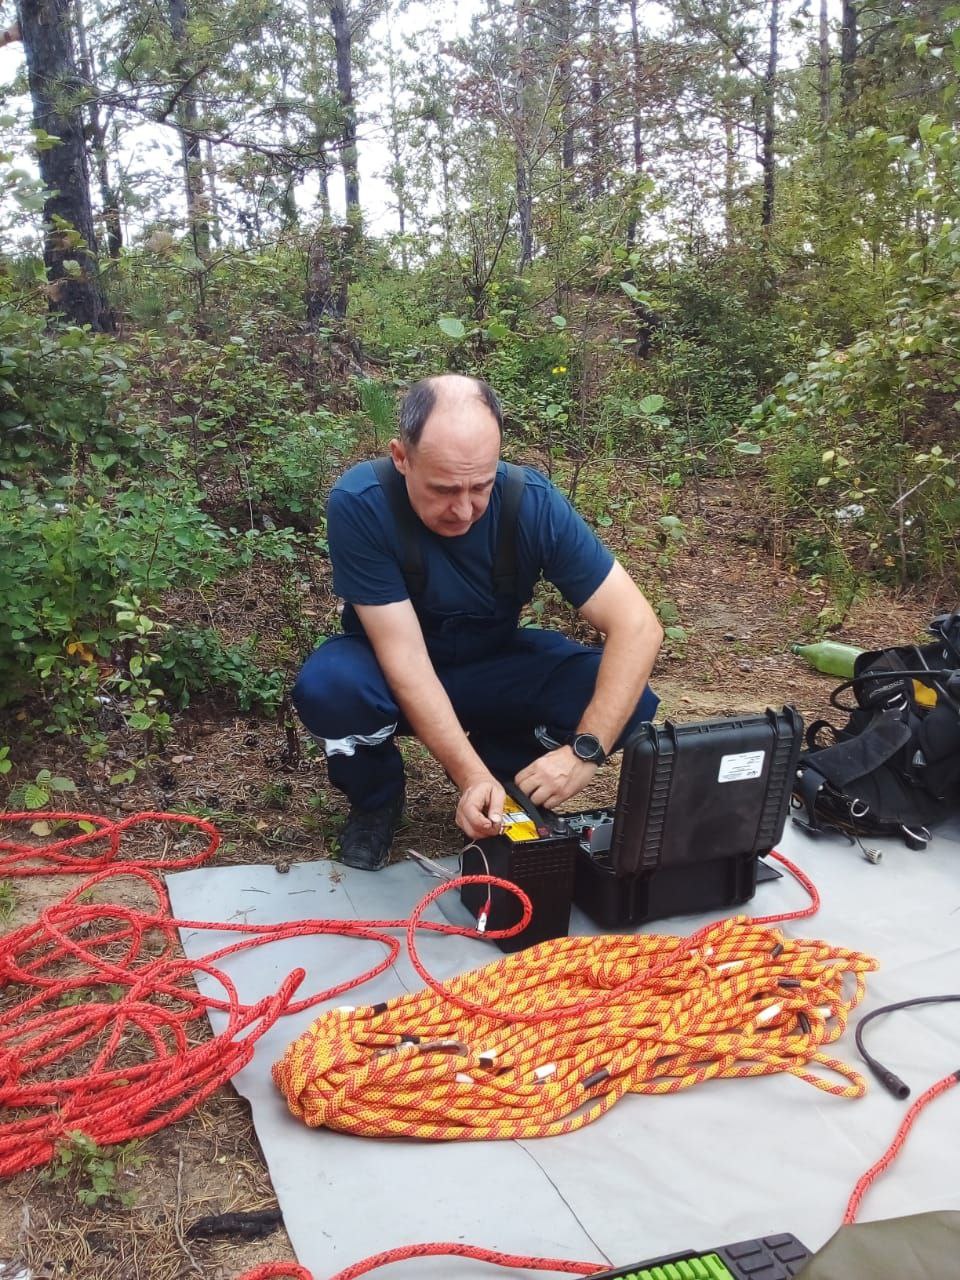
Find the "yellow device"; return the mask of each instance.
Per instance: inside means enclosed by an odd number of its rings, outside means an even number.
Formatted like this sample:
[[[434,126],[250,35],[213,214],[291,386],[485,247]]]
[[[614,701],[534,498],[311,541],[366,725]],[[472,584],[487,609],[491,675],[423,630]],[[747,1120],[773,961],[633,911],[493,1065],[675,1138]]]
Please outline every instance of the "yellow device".
[[[521,811],[504,811],[503,819],[502,834],[515,843],[537,840],[538,834],[536,826],[532,819],[525,813]]]

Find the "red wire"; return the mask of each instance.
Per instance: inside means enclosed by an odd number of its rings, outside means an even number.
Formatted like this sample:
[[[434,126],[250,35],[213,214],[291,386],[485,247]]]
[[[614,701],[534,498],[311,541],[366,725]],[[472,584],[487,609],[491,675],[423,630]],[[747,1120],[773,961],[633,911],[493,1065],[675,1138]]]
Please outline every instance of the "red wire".
[[[850,1198],[843,1219],[844,1226],[851,1224],[856,1220],[863,1197],[872,1184],[889,1166],[899,1153],[918,1115],[926,1105],[958,1083],[958,1074],[952,1073],[933,1085],[913,1103],[903,1120],[893,1140],[883,1155],[858,1181]]]

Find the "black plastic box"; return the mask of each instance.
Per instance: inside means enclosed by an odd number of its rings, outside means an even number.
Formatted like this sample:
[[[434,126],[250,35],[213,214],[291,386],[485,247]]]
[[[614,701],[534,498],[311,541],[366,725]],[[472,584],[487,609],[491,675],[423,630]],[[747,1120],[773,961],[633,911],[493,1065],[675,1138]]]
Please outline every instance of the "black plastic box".
[[[793,707],[786,707],[780,712],[686,724],[644,725],[625,745],[609,851],[591,852],[578,843],[574,897],[578,906],[603,927],[623,927],[671,915],[695,913],[742,904],[756,892],[757,857],[770,851],[782,835],[802,739],[802,719]]]
[[[517,884],[529,896],[533,910],[532,920],[522,932],[509,938],[495,940],[502,951],[513,952],[568,933],[577,853],[577,839],[563,832],[517,842],[504,835],[488,838],[466,848],[461,859],[462,875],[493,875]],[[523,915],[519,898],[507,890],[495,887],[490,890],[490,905],[486,928],[496,930],[509,928],[518,923]],[[461,888],[461,901],[474,916],[478,917],[487,901],[488,885],[466,885]]]

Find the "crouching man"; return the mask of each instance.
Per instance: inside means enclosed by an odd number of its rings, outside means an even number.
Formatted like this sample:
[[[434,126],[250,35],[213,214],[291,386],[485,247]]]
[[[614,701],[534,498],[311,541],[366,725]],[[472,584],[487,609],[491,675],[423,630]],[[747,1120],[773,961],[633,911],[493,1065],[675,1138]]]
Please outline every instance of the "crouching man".
[[[335,591],[344,599],[343,634],[328,639],[306,660],[292,695],[300,717],[325,748],[331,782],[350,802],[349,816],[340,837],[340,858],[348,865],[373,871],[385,865],[404,804],[404,772],[396,734],[413,734],[423,742],[460,790],[455,822],[472,839],[498,832],[506,793],[498,779],[511,778],[540,807],[555,808],[583,789],[606,758],[659,704],[647,683],[662,640],[661,624],[637,586],[557,489],[541,473],[501,462],[502,410],[494,392],[485,382],[458,375],[440,375],[414,384],[403,400],[389,458],[356,464],[339,479],[329,496],[327,530]],[[557,632],[518,626],[519,614],[543,575],[605,640],[602,647],[584,646]]]

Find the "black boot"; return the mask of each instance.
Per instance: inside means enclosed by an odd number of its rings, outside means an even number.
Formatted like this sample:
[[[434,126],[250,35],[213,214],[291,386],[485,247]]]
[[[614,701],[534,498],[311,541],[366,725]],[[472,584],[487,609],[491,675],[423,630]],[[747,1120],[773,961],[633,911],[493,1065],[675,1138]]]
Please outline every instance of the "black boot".
[[[365,810],[352,806],[345,824],[339,836],[339,858],[344,864],[355,868],[374,871],[387,864],[393,839],[403,813],[404,797],[402,791],[398,798],[377,809]]]

